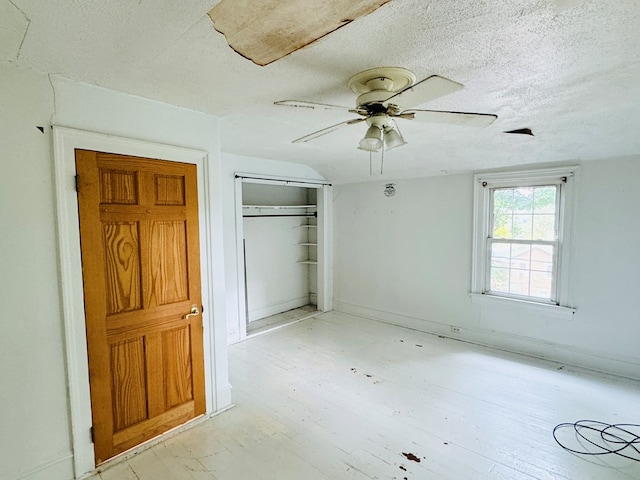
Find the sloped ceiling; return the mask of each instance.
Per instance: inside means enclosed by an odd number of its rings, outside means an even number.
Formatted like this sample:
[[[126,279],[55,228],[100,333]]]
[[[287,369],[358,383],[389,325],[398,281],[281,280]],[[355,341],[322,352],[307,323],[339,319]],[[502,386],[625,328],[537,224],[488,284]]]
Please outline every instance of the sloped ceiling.
[[[207,14],[217,2],[210,0],[167,0],[159,1],[0,0],[0,61],[208,113],[222,117],[222,147],[225,152],[308,164],[334,182],[369,181],[369,153],[355,149],[366,128],[361,123],[302,144],[291,144],[291,140],[354,116],[336,111],[318,111],[274,106],[273,101],[289,99],[353,106],[356,97],[346,86],[347,79],[357,72],[377,66],[400,66],[412,70],[419,79],[436,73],[466,85],[463,90],[420,106],[424,108],[495,113],[500,118],[490,127],[479,129],[403,121],[399,127],[409,144],[386,153],[384,178],[407,178],[507,166],[613,157],[640,154],[640,41],[640,4],[634,0],[604,2],[592,0],[509,0],[500,2],[469,0],[393,0],[306,47],[262,68],[230,49],[224,36],[215,30]],[[502,131],[530,127],[535,136],[502,134]]]

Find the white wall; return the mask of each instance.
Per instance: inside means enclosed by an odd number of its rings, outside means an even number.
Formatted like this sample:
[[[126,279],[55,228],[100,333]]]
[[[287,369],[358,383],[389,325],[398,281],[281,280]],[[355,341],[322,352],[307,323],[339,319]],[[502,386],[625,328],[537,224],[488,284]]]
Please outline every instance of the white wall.
[[[210,180],[215,235],[200,241],[211,242],[214,253],[214,281],[215,355],[223,360],[215,362],[217,387],[229,391],[226,357],[225,288],[222,233],[222,202],[220,185],[219,120],[211,116],[94,87],[7,66],[0,66],[0,203],[0,217],[3,233],[0,237],[2,255],[0,283],[4,318],[0,325],[0,422],[3,442],[0,451],[0,480],[26,479],[67,480],[72,477],[72,457],[60,292],[61,288],[55,220],[51,124],[208,151],[212,174]],[[44,135],[35,127],[44,126]]]
[[[0,326],[0,426],[2,445],[0,452],[0,480],[13,479],[23,475],[27,478],[70,479],[72,474],[71,450],[59,291],[53,188],[50,119],[53,112],[53,94],[47,77],[8,67],[0,67],[0,212],[2,232],[0,236],[0,292],[3,317]],[[44,134],[37,130],[36,126],[44,126]]]
[[[307,257],[308,247],[301,247],[296,244],[307,240],[308,231],[297,226],[301,223],[300,218],[254,218],[244,218],[244,232],[246,251],[247,293],[247,309],[250,322],[278,313],[309,304],[309,265],[297,263]]]
[[[640,318],[637,301],[637,289],[640,284],[640,215],[636,212],[640,201],[640,161],[639,157],[584,162],[580,168],[576,186],[576,209],[572,266],[570,280],[576,314],[570,320],[518,306],[501,307],[472,302],[470,297],[473,187],[471,174],[398,181],[396,196],[388,198],[383,195],[384,184],[380,182],[334,186],[334,305],[337,310],[366,315],[385,321],[440,334],[636,378],[640,378],[640,355],[637,346],[640,335]],[[461,328],[460,335],[452,334],[451,324]]]
[[[240,323],[246,320],[239,315],[238,265],[236,229],[235,178],[236,172],[311,180],[325,180],[322,176],[309,167],[304,165],[226,154],[222,153],[222,193],[223,201],[223,226],[225,253],[225,258],[227,322],[227,331],[229,343],[240,340]]]

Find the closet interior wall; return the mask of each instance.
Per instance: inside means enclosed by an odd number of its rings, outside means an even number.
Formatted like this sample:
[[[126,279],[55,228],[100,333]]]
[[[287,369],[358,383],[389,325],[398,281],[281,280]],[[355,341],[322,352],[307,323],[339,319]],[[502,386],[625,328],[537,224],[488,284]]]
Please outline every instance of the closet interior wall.
[[[317,305],[317,189],[300,187],[254,183],[243,183],[242,192],[247,324],[266,317],[304,306]]]

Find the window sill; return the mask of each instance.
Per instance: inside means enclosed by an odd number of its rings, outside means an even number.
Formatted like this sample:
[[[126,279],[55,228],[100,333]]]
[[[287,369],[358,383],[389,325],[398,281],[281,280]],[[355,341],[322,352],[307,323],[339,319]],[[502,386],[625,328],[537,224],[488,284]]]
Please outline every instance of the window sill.
[[[572,320],[576,309],[574,308],[555,305],[546,304],[523,300],[486,294],[469,293],[473,303],[477,303],[486,305],[501,306],[526,309],[532,312],[537,312],[565,320]]]

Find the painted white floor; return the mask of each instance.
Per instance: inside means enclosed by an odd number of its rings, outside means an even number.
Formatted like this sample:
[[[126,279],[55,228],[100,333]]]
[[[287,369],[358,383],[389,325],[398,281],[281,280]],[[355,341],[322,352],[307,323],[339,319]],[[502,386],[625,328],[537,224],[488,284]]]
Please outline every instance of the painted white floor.
[[[266,480],[417,479],[442,480],[581,480],[640,479],[640,463],[619,457],[581,457],[563,450],[553,441],[552,430],[557,423],[587,418],[613,423],[640,423],[640,383],[592,373],[526,357],[501,352],[331,311],[231,346],[229,350],[235,408],[163,442],[93,478],[105,480]]]
[[[310,317],[320,313],[315,305],[308,305],[304,306],[250,322],[247,328],[247,335],[255,335],[264,333],[271,330],[285,326]]]

